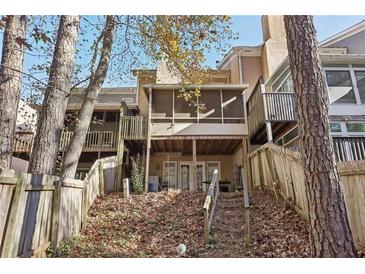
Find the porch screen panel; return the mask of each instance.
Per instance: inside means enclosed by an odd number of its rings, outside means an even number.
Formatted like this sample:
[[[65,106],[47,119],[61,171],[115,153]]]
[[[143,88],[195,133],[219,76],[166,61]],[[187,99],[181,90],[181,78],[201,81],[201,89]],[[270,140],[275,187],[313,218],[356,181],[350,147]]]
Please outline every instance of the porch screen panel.
[[[172,107],[173,99],[173,92],[170,90],[154,90],[152,93],[152,122],[169,123],[173,122],[172,121],[173,113],[173,105]]]
[[[175,123],[193,123],[197,122],[197,99],[193,91],[184,91],[175,90],[174,95],[175,93],[174,104],[174,118]]]
[[[222,123],[221,99],[221,94],[220,90],[210,90],[206,91],[202,90],[201,95],[199,100],[199,104],[204,108],[200,110],[199,119],[200,123]]]
[[[223,111],[224,123],[243,123],[245,122],[244,117],[244,106],[242,92],[242,91],[237,90],[239,91],[224,91],[222,92],[223,106]]]

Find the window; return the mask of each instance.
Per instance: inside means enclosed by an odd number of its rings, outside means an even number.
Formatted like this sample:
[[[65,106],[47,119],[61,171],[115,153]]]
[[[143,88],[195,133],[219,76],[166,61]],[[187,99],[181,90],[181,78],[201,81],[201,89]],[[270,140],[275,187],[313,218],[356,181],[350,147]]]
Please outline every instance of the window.
[[[347,132],[364,132],[365,134],[365,123],[346,123],[346,126]]]
[[[355,71],[355,76],[357,83],[357,87],[358,87],[360,99],[362,104],[365,104],[365,71]]]
[[[341,123],[337,122],[335,123],[330,123],[330,128],[331,132],[339,132],[343,131],[341,129]]]
[[[287,79],[289,72],[290,74],[289,69],[287,70],[282,74],[280,76],[273,84],[272,87],[272,91],[280,91],[277,89],[280,89],[282,85]]]
[[[326,71],[327,84],[329,89],[329,93],[330,103],[356,103],[356,100],[350,74],[350,71]]]
[[[295,127],[286,133],[275,142],[278,145],[282,146],[287,144],[293,140],[294,139],[298,137],[298,127]]]
[[[290,75],[276,91],[279,92],[294,92],[294,86],[292,76]]]

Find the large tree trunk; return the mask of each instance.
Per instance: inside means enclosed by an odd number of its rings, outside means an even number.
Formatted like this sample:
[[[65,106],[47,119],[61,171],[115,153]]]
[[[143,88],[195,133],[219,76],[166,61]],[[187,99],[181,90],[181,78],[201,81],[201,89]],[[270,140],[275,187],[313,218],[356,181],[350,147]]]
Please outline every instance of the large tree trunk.
[[[68,99],[67,95],[69,95],[71,78],[73,70],[80,16],[61,16],[53,58],[50,70],[48,85],[45,92],[41,114],[38,120],[38,125],[29,164],[29,172],[36,174],[50,174],[54,176],[59,146]]]
[[[315,30],[313,25],[312,16],[284,16],[287,38],[288,52],[295,90],[298,113],[299,135],[302,158],[304,166],[306,192],[308,197],[311,253],[312,257],[356,257],[357,255],[348,221],[344,198],[340,188],[339,176],[336,165],[329,127],[328,106],[329,102],[320,65]]]
[[[101,87],[105,79],[109,65],[112,47],[114,29],[115,21],[114,16],[107,16],[105,26],[103,37],[103,43],[101,51],[101,54],[97,68],[94,74],[90,76],[90,81],[86,89],[81,108],[74,131],[64,157],[62,169],[62,174],[66,177],[73,178],[75,175],[78,163],[80,157],[92,116],[95,104]]]
[[[9,169],[10,167],[13,148],[13,141],[17,115],[17,111],[19,102],[23,67],[24,53],[24,43],[21,42],[25,40],[27,20],[26,16],[8,16],[6,19],[6,24],[3,36],[3,43],[1,64],[0,71],[0,168],[5,169]]]

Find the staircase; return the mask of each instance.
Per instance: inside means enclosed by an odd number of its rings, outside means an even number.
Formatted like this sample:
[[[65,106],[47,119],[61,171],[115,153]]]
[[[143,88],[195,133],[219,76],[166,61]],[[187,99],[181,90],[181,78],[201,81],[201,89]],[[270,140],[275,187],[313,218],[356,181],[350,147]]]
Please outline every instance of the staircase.
[[[239,257],[242,253],[244,249],[244,238],[245,236],[243,224],[243,201],[242,203],[243,196],[242,192],[232,192],[228,193],[220,192],[214,216],[211,231],[211,244],[212,252],[216,251],[222,257]]]

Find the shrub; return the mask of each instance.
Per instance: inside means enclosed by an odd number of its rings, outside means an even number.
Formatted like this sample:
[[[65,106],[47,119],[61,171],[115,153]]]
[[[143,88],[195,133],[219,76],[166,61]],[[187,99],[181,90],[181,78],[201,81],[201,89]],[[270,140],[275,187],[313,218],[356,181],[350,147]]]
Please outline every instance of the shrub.
[[[143,193],[144,189],[144,183],[145,163],[145,157],[144,148],[142,154],[138,153],[136,156],[132,156],[131,159],[132,167],[131,174],[131,178],[132,186],[134,191],[139,194]]]

